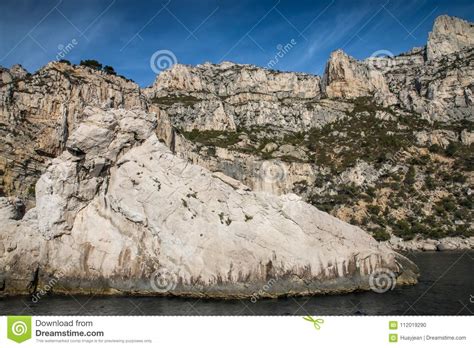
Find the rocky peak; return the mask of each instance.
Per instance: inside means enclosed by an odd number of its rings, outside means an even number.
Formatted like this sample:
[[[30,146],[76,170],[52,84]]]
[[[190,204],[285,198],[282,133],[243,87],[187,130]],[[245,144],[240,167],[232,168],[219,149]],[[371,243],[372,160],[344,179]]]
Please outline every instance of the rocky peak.
[[[358,61],[341,50],[336,50],[331,55],[326,65],[325,71],[322,80],[322,88],[325,95],[330,98],[336,98],[351,99],[361,97],[373,96],[378,100],[382,101],[383,104],[389,104],[393,102],[393,98],[390,98],[390,93],[383,74],[374,66]]]
[[[8,84],[12,82],[14,80],[23,79],[29,74],[26,69],[25,69],[19,64],[14,64],[10,69],[6,68],[0,66],[0,84]]]
[[[168,115],[173,126],[183,131],[202,130],[234,130],[238,128],[249,128],[255,126],[277,125],[282,128],[295,130],[315,126],[329,119],[336,119],[340,114],[328,115],[329,111],[325,108],[314,107],[310,104],[321,98],[320,77],[308,74],[279,72],[250,65],[244,65],[224,62],[220,64],[208,63],[196,66],[176,65],[160,74],[152,87],[145,89],[144,93],[148,98],[154,111],[158,108]]]
[[[10,74],[8,69],[0,66],[0,85],[6,84],[11,82],[12,81],[11,74]]]
[[[23,66],[19,64],[15,64],[10,68],[10,72],[14,79],[21,79],[26,77],[28,75],[28,71],[27,70],[23,68]]]
[[[454,53],[462,50],[466,48],[472,48],[474,45],[474,28],[473,24],[462,19],[445,15],[443,15],[436,18],[432,31],[429,35],[427,47],[427,56],[428,60],[433,60],[441,57],[445,55]]]

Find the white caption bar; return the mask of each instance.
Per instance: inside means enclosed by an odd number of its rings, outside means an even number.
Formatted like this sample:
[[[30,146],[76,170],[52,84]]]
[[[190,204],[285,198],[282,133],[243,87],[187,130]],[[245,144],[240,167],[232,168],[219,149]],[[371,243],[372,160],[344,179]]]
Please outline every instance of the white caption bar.
[[[392,347],[404,346],[423,347],[457,347],[474,346],[474,316],[445,316],[433,317],[427,316],[333,317],[329,316],[321,317],[315,316],[306,318],[293,316],[289,317],[166,317],[153,316],[127,317],[123,316],[105,317],[78,317],[35,316],[31,317],[0,317],[0,347],[26,347],[71,347],[75,346],[104,347],[108,346],[141,347],[189,347],[198,346],[235,348],[264,346],[285,347],[330,347],[339,346]]]

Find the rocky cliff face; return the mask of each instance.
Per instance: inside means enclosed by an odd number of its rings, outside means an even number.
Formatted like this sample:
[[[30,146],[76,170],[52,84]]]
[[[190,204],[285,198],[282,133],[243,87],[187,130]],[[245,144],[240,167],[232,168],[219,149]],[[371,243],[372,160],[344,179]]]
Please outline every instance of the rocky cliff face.
[[[19,66],[15,66],[10,69],[2,69],[0,84],[0,135],[5,141],[0,142],[0,172],[2,176],[0,191],[7,195],[20,195],[34,199],[34,185],[39,175],[46,167],[47,159],[54,157],[61,153],[68,138],[68,134],[80,119],[83,109],[88,105],[107,107],[120,107],[127,108],[136,107],[147,108],[138,85],[119,77],[95,71],[89,68],[69,65],[65,63],[52,62],[32,75]]]
[[[395,235],[408,238],[418,235],[438,239],[448,236],[472,236],[473,225],[471,192],[468,188],[473,182],[472,165],[472,143],[474,106],[472,98],[474,75],[471,24],[456,18],[444,16],[437,19],[427,45],[393,57],[372,57],[360,62],[339,50],[332,54],[321,79],[294,74],[273,72],[249,66],[242,66],[229,63],[191,67],[178,65],[158,77],[154,85],[146,90],[152,109],[159,110],[170,130],[161,136],[179,155],[216,172],[221,172],[242,182],[250,188],[279,194],[293,192],[332,214],[369,230],[382,239]],[[449,181],[447,173],[452,171],[458,173]],[[402,205],[408,199],[410,203],[408,208]],[[284,82],[275,84],[276,76]],[[238,94],[238,108],[233,102]],[[309,93],[300,93],[303,87]],[[379,212],[373,206],[381,207]]]
[[[381,266],[399,276],[400,283],[412,283],[416,277],[414,266],[361,230],[337,219],[362,227],[378,240],[388,240],[388,246],[411,248],[421,244],[415,239],[423,237],[425,250],[474,246],[472,196],[473,176],[473,45],[472,24],[445,15],[437,19],[426,46],[394,57],[375,57],[359,61],[338,50],[330,56],[323,77],[297,73],[286,73],[227,62],[194,66],[176,65],[160,74],[153,85],[142,90],[130,80],[85,67],[53,62],[31,75],[20,66],[0,70],[0,196],[0,216],[3,228],[0,234],[0,253],[7,292],[24,291],[29,275],[41,269],[40,283],[64,271],[63,287],[98,291],[102,288],[144,293],[156,291],[147,279],[170,271],[177,294],[189,294],[245,296],[275,277],[282,280],[270,295],[340,291],[367,287],[368,276]]]
[[[248,65],[241,65],[225,62],[218,65],[205,64],[194,67],[177,65],[159,75],[153,86],[144,90],[151,103],[166,111],[174,127],[188,132],[194,129],[205,130],[229,130],[234,131],[238,128],[248,128],[275,124],[285,129],[298,130],[311,128],[325,123],[338,117],[323,105],[313,106],[321,97],[320,77],[304,74],[280,73]]]
[[[389,90],[386,80],[381,71],[370,65],[360,62],[349,56],[342,51],[339,50],[332,53],[327,64],[323,77],[323,88],[325,95],[329,98],[353,99],[360,97],[373,97],[373,99],[383,105],[389,105],[394,104],[396,100]]]
[[[56,158],[37,183],[37,204],[21,221],[16,220],[15,206],[5,200],[1,200],[0,215],[3,228],[0,238],[0,260],[4,293],[26,292],[33,273],[38,275],[36,282],[40,287],[56,277],[58,291],[112,293],[117,292],[141,294],[164,292],[181,295],[212,297],[249,297],[270,281],[274,284],[265,296],[342,292],[369,288],[369,276],[381,268],[397,277],[399,285],[416,282],[417,269],[410,261],[381,245],[363,231],[314,208],[293,194],[278,197],[267,193],[232,187],[227,177],[215,175],[203,168],[174,156],[165,145],[159,142],[154,132],[156,115],[138,111],[87,109],[81,123],[77,125],[69,138],[64,152]]]
[[[432,60],[440,59],[444,56],[461,51],[465,49],[471,49],[474,44],[474,28],[473,24],[458,18],[443,15],[436,19],[432,31],[429,35],[426,51],[427,59]]]

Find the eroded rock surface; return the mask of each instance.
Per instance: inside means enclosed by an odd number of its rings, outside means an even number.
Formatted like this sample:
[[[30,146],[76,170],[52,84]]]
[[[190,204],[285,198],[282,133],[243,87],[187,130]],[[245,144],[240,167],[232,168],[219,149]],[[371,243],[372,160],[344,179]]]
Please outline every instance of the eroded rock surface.
[[[17,65],[1,71],[0,88],[0,151],[0,172],[2,176],[0,182],[0,194],[20,196],[34,200],[34,185],[39,176],[44,170],[49,159],[58,155],[63,151],[69,134],[80,118],[86,106],[131,108],[138,107],[146,110],[146,104],[138,85],[123,78],[80,66],[73,66],[66,63],[51,62],[34,74],[27,73],[22,67]]]
[[[426,46],[392,57],[373,57],[359,61],[338,50],[331,55],[323,76],[275,71],[227,62],[194,66],[176,65],[159,75],[153,85],[144,89],[124,78],[85,67],[53,62],[31,75],[19,65],[0,69],[0,221],[0,286],[8,293],[23,292],[35,281],[46,283],[52,276],[63,279],[57,290],[71,291],[156,293],[155,275],[171,274],[174,293],[207,296],[247,296],[272,279],[279,279],[268,295],[346,291],[367,287],[368,274],[382,267],[399,276],[399,283],[414,283],[417,268],[389,248],[435,250],[472,247],[473,221],[472,197],[473,171],[474,72],[472,23],[444,15],[436,20]],[[382,246],[354,224],[370,232],[378,240],[391,240]]]
[[[0,241],[6,251],[0,256],[6,293],[26,292],[32,274],[39,268],[39,285],[60,274],[56,291],[112,293],[116,292],[157,293],[156,275],[170,274],[173,287],[162,291],[182,295],[220,297],[248,297],[271,279],[276,280],[267,295],[326,293],[368,289],[368,276],[382,267],[396,274],[399,284],[416,283],[417,269],[411,262],[377,242],[365,232],[316,209],[293,194],[280,196],[233,187],[203,168],[176,157],[155,135],[152,115],[132,111],[91,109],[87,108],[81,124],[77,125],[68,142],[69,151],[56,158],[37,184],[37,206],[29,211],[21,221],[12,219],[12,214],[2,214],[2,232]],[[97,170],[96,163],[107,163],[106,169]]]
[[[220,172],[240,181],[251,189],[279,194],[293,192],[319,208],[370,231],[380,239],[390,238],[391,233],[409,239],[416,235],[437,239],[452,236],[472,236],[474,229],[470,188],[474,182],[472,138],[474,117],[473,91],[474,67],[471,24],[455,17],[442,16],[436,20],[427,44],[396,56],[374,56],[360,62],[340,50],[333,53],[320,80],[296,74],[266,71],[256,67],[227,63],[194,67],[176,66],[158,77],[154,85],[144,92],[149,96],[151,110],[159,110],[163,126],[160,135],[176,154],[213,171]],[[318,87],[301,94],[301,79]],[[213,107],[204,107],[210,98],[222,107],[216,115]],[[234,108],[231,102],[238,94],[240,107]],[[287,82],[274,85],[275,75]],[[437,54],[430,53],[438,46]]]
[[[474,44],[474,28],[473,24],[459,18],[444,15],[438,17],[435,21],[432,32],[429,35],[427,47],[427,58],[431,60],[437,59],[443,56],[457,52],[467,48],[471,48]]]

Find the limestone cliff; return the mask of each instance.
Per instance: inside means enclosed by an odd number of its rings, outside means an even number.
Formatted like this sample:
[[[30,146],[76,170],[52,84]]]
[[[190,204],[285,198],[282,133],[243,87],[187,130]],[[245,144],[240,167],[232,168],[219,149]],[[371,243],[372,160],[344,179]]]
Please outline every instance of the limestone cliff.
[[[438,17],[435,21],[432,32],[429,35],[426,54],[428,60],[434,60],[453,53],[472,48],[474,44],[474,28],[473,24],[459,18],[444,15]]]
[[[175,293],[208,296],[247,296],[274,277],[281,280],[268,296],[366,289],[369,275],[379,268],[386,268],[406,284],[416,281],[416,267],[388,248],[448,249],[474,246],[472,201],[474,128],[472,24],[456,18],[444,16],[437,19],[427,45],[396,56],[374,57],[359,61],[338,50],[330,56],[323,76],[275,71],[227,62],[194,66],[176,65],[160,74],[152,86],[142,89],[130,80],[109,73],[62,62],[52,62],[31,75],[19,65],[0,69],[0,267],[0,287],[9,293],[26,291],[32,273],[39,272],[41,283],[62,273],[62,286],[71,291],[119,291],[145,293],[158,292],[150,277],[172,275]],[[387,246],[373,240],[388,240]]]
[[[359,62],[346,54],[342,50],[337,50],[331,54],[323,76],[323,89],[326,96],[330,98],[351,99],[370,96],[383,105],[390,105],[395,103],[395,99],[389,90],[386,80],[381,71],[370,67],[370,65]]]
[[[66,63],[52,62],[32,75],[19,66],[15,66],[10,69],[2,69],[0,84],[0,137],[5,140],[0,143],[0,172],[2,176],[0,184],[0,191],[7,195],[16,195],[34,198],[34,185],[40,173],[45,169],[47,159],[56,156],[62,152],[70,131],[80,119],[83,109],[88,105],[108,107],[120,107],[127,108],[136,107],[147,108],[138,85],[123,78],[80,66],[73,66]]]
[[[37,281],[40,287],[51,279],[56,278],[55,292],[86,293],[131,293],[138,294],[159,293],[211,297],[249,297],[272,279],[273,285],[264,296],[343,292],[369,288],[369,276],[381,269],[396,277],[399,285],[416,283],[417,267],[402,256],[381,245],[363,231],[314,208],[293,194],[281,196],[235,188],[228,184],[225,179],[173,155],[165,145],[159,142],[154,132],[156,115],[138,111],[87,109],[80,124],[76,125],[66,145],[67,150],[57,157],[37,183],[37,206],[26,213],[22,220],[15,220],[15,208],[3,199],[1,209],[0,262],[4,294],[27,292],[33,274],[39,274]]]
[[[293,192],[331,214],[369,230],[380,239],[420,237],[436,240],[455,236],[469,237],[467,245],[474,246],[471,186],[474,181],[472,169],[474,107],[472,98],[474,75],[471,24],[453,17],[442,16],[436,20],[426,47],[416,48],[397,56],[371,57],[360,62],[339,50],[331,55],[322,78],[270,71],[251,66],[244,66],[227,63],[194,67],[178,65],[160,75],[153,86],[146,89],[151,109],[160,113],[163,125],[160,136],[180,155],[215,172],[221,172],[240,181],[252,189],[279,194]],[[436,56],[428,52],[439,46]],[[275,85],[276,76],[285,82]],[[301,94],[302,85],[309,92]],[[238,94],[238,108],[233,102]],[[456,172],[451,178],[448,172]]]

